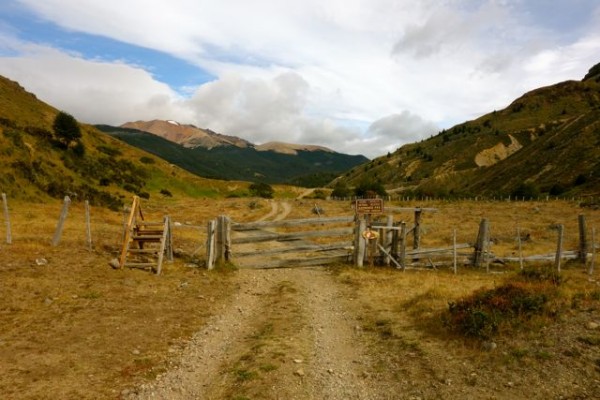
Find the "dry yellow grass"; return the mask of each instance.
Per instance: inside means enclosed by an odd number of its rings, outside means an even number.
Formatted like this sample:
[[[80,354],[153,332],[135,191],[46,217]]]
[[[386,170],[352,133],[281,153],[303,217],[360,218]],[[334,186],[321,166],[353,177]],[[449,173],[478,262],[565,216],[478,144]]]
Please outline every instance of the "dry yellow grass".
[[[254,221],[271,210],[270,201],[255,199],[197,200],[162,198],[142,203],[148,219],[159,219],[168,213],[177,224],[174,228],[174,245],[179,254],[174,263],[164,265],[161,277],[139,270],[112,270],[107,262],[118,253],[122,233],[123,213],[92,208],[93,252],[86,251],[83,207],[80,203],[72,204],[59,247],[50,246],[62,204],[58,202],[46,204],[14,203],[10,201],[13,245],[4,245],[4,229],[0,227],[0,327],[0,394],[8,399],[75,398],[80,399],[117,398],[122,389],[150,379],[168,367],[184,342],[215,313],[234,291],[228,272],[190,268],[190,263],[203,261],[206,222],[220,214],[228,215],[236,221]],[[360,270],[345,268],[338,272],[338,278],[357,301],[355,311],[362,316],[364,325],[381,337],[393,337],[393,341],[383,340],[384,345],[403,346],[411,351],[440,355],[444,352],[444,339],[436,339],[435,318],[449,300],[468,294],[479,287],[491,287],[504,277],[461,268],[456,276],[445,270],[402,273],[392,269],[379,268]],[[515,232],[517,225],[533,239],[524,245],[525,255],[552,252],[556,247],[556,232],[548,228],[552,223],[565,224],[565,249],[575,249],[577,245],[577,214],[585,213],[589,227],[600,227],[600,212],[579,207],[568,202],[508,203],[463,202],[459,203],[397,204],[393,205],[437,207],[438,213],[424,213],[422,247],[450,245],[453,228],[458,229],[458,242],[474,242],[481,217],[489,217],[496,255],[516,252]],[[584,274],[582,266],[572,263],[565,270],[569,279],[565,294],[585,305],[598,286]],[[316,202],[330,216],[351,214],[350,203],[288,199],[294,208],[288,218],[313,217],[312,208]],[[499,353],[483,357],[497,357],[499,363],[510,363],[521,348],[527,355],[537,354],[524,338],[512,347],[506,359]],[[472,350],[467,346],[454,349],[452,355],[465,354],[469,355]],[[544,350],[554,355],[554,348],[548,343]],[[557,335],[551,335],[549,340],[558,343]],[[404,218],[410,222],[413,216],[408,212]],[[269,360],[260,360],[266,369]]]

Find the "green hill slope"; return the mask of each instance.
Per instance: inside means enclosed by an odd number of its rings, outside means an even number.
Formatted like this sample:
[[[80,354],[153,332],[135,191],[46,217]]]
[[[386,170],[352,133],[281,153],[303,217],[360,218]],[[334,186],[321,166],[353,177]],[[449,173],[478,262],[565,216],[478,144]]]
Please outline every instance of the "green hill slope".
[[[378,158],[363,166],[354,169],[339,179],[353,186],[365,181],[382,182],[388,190],[434,196],[495,195],[565,194],[600,195],[600,84],[595,66],[584,81],[569,81],[531,91],[500,111],[494,111],[475,120],[458,125],[424,141],[403,146],[391,154]]]
[[[310,151],[300,150],[295,155],[282,153],[274,151],[260,151],[251,146],[247,147],[229,146],[220,146],[209,149],[202,147],[188,148],[150,133],[128,128],[97,125],[99,129],[129,144],[154,154],[197,175],[209,178],[229,180],[260,181],[271,183],[290,183],[308,186],[320,186],[329,182],[333,177],[367,161],[366,157],[360,155],[354,156],[329,151],[315,150]]]
[[[61,198],[68,194],[75,200],[89,199],[92,204],[118,208],[130,200],[132,194],[148,197],[163,193],[211,196],[225,194],[224,184],[199,178],[162,160],[111,137],[88,125],[80,124],[82,136],[80,148],[59,146],[53,131],[53,122],[59,111],[40,101],[32,94],[27,92],[15,82],[0,76],[0,169],[0,190],[13,198],[41,201],[50,197]]]

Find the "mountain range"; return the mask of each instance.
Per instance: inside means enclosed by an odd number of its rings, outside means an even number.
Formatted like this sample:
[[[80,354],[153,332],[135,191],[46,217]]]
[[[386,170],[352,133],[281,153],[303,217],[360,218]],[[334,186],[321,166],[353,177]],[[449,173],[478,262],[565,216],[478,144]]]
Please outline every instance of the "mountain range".
[[[214,179],[256,181],[271,183],[285,183],[303,186],[322,186],[351,168],[369,161],[365,156],[342,154],[321,146],[269,142],[261,145],[256,145],[238,137],[220,134],[210,130],[166,120],[128,122],[118,127],[103,125],[95,126],[106,133],[127,143],[156,155],[197,175]]]

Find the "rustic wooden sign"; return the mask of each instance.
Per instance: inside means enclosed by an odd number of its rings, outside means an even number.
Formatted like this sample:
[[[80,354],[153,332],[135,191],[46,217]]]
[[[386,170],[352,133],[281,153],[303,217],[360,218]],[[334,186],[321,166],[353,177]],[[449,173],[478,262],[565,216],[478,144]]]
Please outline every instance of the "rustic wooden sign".
[[[382,214],[384,211],[384,204],[383,199],[357,199],[355,202],[355,212],[358,214]]]

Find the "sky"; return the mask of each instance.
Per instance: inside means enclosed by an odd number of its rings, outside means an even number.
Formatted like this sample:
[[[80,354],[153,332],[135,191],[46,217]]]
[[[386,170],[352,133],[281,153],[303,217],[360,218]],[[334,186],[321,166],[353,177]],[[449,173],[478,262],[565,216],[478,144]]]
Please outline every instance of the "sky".
[[[571,79],[580,80],[600,59],[600,0],[101,0],[3,0],[0,9],[0,75],[16,81],[37,97],[86,123],[118,125],[131,121],[161,119],[176,121],[243,138],[257,144],[273,141],[322,145],[339,152],[376,157],[492,111],[501,109],[529,90]]]

